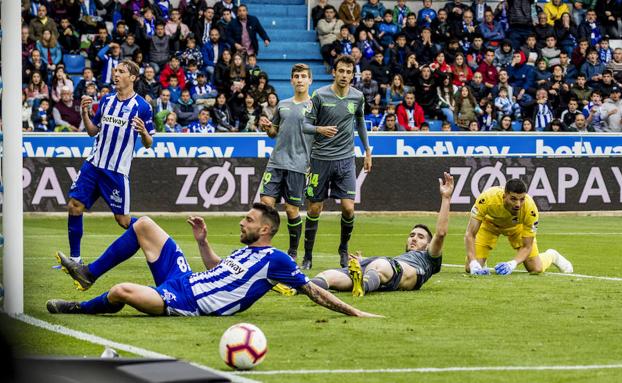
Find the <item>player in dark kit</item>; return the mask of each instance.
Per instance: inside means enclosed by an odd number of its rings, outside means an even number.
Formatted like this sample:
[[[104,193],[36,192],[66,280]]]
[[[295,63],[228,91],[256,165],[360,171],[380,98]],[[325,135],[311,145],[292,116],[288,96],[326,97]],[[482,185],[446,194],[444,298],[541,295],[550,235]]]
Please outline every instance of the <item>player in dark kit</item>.
[[[305,117],[305,128],[316,131],[311,153],[311,161],[306,190],[306,196],[309,201],[305,226],[305,253],[301,269],[310,269],[312,265],[312,254],[318,226],[319,217],[323,207],[323,201],[328,197],[340,200],[342,213],[341,220],[341,236],[338,250],[342,268],[348,265],[348,244],[354,225],[354,201],[356,193],[356,176],[354,144],[354,132],[355,126],[365,149],[364,171],[370,172],[372,165],[371,150],[368,143],[364,117],[365,100],[363,93],[350,86],[354,73],[354,60],[351,56],[343,55],[335,59],[333,72],[334,84],[317,89],[311,97],[312,107]],[[336,128],[336,132],[331,138],[318,134],[320,130],[327,127]]]

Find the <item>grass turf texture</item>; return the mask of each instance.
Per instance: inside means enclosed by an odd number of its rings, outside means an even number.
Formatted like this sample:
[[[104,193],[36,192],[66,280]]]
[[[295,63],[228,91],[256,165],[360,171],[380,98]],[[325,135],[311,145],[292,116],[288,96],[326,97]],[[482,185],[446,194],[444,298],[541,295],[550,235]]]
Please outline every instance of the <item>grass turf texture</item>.
[[[25,312],[37,318],[110,339],[228,371],[218,354],[218,342],[225,329],[235,323],[250,322],[260,327],[267,336],[269,349],[266,361],[255,370],[344,369],[370,369],[471,366],[529,366],[614,364],[622,362],[622,304],[622,282],[550,275],[532,276],[518,272],[510,276],[470,277],[460,268],[445,267],[417,292],[375,293],[357,300],[346,293],[338,293],[339,298],[364,310],[385,315],[386,319],[362,319],[347,317],[315,305],[305,296],[285,297],[270,292],[249,310],[233,317],[170,318],[145,316],[128,307],[116,315],[99,316],[47,314],[44,301],[51,298],[83,300],[99,294],[119,281],[153,284],[141,252],[103,277],[87,292],[75,291],[68,275],[50,268],[55,263],[53,253],[55,249],[68,250],[65,218],[30,217],[25,219]],[[540,220],[538,244],[541,251],[554,247],[574,263],[575,273],[622,277],[620,217],[543,216]],[[337,374],[248,376],[262,382],[325,382],[409,382],[415,380],[434,382],[524,381],[537,382],[609,382],[622,380],[622,369],[585,371],[491,371],[478,372]],[[421,222],[434,226],[436,217],[364,215],[358,214],[350,249],[362,249],[366,256],[400,254],[412,224]],[[4,319],[3,323],[18,333],[17,348],[21,353],[98,356],[104,348]],[[338,266],[339,216],[323,216],[320,222],[311,277],[323,269]],[[121,232],[111,217],[97,218],[86,215],[82,254],[86,261],[94,260]],[[239,246],[238,217],[207,217],[210,243],[222,257]],[[183,217],[155,217],[156,221],[177,240],[195,271],[202,267],[192,235]],[[451,216],[449,234],[445,242],[443,263],[462,264],[464,257],[462,238],[467,216]],[[489,262],[489,267],[514,256],[505,239],[501,239]],[[274,242],[278,248],[287,248],[286,229],[284,224]]]

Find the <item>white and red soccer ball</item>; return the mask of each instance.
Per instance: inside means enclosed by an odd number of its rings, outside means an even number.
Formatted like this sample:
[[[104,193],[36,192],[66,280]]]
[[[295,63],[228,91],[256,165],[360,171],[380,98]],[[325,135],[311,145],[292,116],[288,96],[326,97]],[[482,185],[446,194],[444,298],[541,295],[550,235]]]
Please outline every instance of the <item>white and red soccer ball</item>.
[[[229,366],[235,369],[244,370],[250,369],[260,364],[266,356],[267,350],[267,341],[265,336],[261,330],[254,325],[246,323],[239,323],[228,328],[221,337],[219,348],[221,358]]]

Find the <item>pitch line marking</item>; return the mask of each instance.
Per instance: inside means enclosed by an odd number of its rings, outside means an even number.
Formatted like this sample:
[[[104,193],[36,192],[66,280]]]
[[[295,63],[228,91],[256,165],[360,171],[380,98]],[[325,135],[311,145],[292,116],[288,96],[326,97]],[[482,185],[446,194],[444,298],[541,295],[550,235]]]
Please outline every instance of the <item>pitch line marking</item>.
[[[148,358],[165,359],[177,359],[177,358],[138,347],[113,341],[91,334],[65,327],[61,325],[55,324],[24,314],[12,314],[10,317],[30,325],[77,339],[91,343],[113,348],[144,357]],[[260,382],[232,374],[233,373],[217,370],[197,363],[187,362],[196,367],[215,374],[220,374],[228,378],[233,382],[238,383],[260,383]]]
[[[598,276],[586,275],[582,274],[566,273],[546,272],[547,275],[561,276],[566,277],[574,277],[588,279],[608,280],[613,281],[622,281],[622,278],[618,277]],[[464,268],[464,265],[450,264],[442,264],[443,267],[456,268]],[[514,272],[526,273],[526,270],[515,270]],[[488,268],[492,271],[495,269]]]
[[[363,374],[378,373],[432,373],[455,372],[501,371],[542,371],[547,370],[562,371],[585,370],[610,369],[622,369],[622,364],[612,364],[610,365],[569,365],[547,366],[490,366],[468,367],[454,367],[436,368],[432,367],[416,368],[400,368],[378,369],[355,369],[317,370],[280,370],[258,371],[243,371],[233,372],[233,374],[240,375],[292,375],[315,374],[346,374],[359,373]]]

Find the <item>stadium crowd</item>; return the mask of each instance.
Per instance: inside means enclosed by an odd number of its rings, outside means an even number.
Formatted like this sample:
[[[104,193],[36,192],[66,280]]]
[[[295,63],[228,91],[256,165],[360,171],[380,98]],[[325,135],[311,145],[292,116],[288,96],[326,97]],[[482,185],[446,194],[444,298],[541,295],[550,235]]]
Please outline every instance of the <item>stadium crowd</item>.
[[[442,130],[485,131],[510,131],[518,123],[524,131],[622,131],[622,48],[610,49],[608,40],[622,37],[622,0],[552,0],[544,4],[526,0],[510,0],[497,3],[494,9],[482,0],[467,5],[460,0],[450,1],[437,11],[430,0],[420,2],[400,0],[389,10],[378,0],[370,0],[362,6],[354,0],[344,0],[338,9],[320,0],[311,13],[327,69],[339,54],[351,54],[357,62],[354,86],[366,95],[368,129],[376,131],[405,131],[428,130],[430,121],[441,121]],[[179,0],[179,8],[173,8],[169,0],[22,0],[23,128],[27,131],[82,131],[78,100],[85,95],[93,98],[95,110],[102,96],[114,89],[112,69],[122,58],[131,58],[142,70],[135,91],[152,104],[156,128],[163,132],[257,132],[260,115],[272,116],[279,99],[267,76],[256,63],[261,39],[266,46],[271,42],[259,20],[234,0],[218,0],[212,7],[204,0]]]

